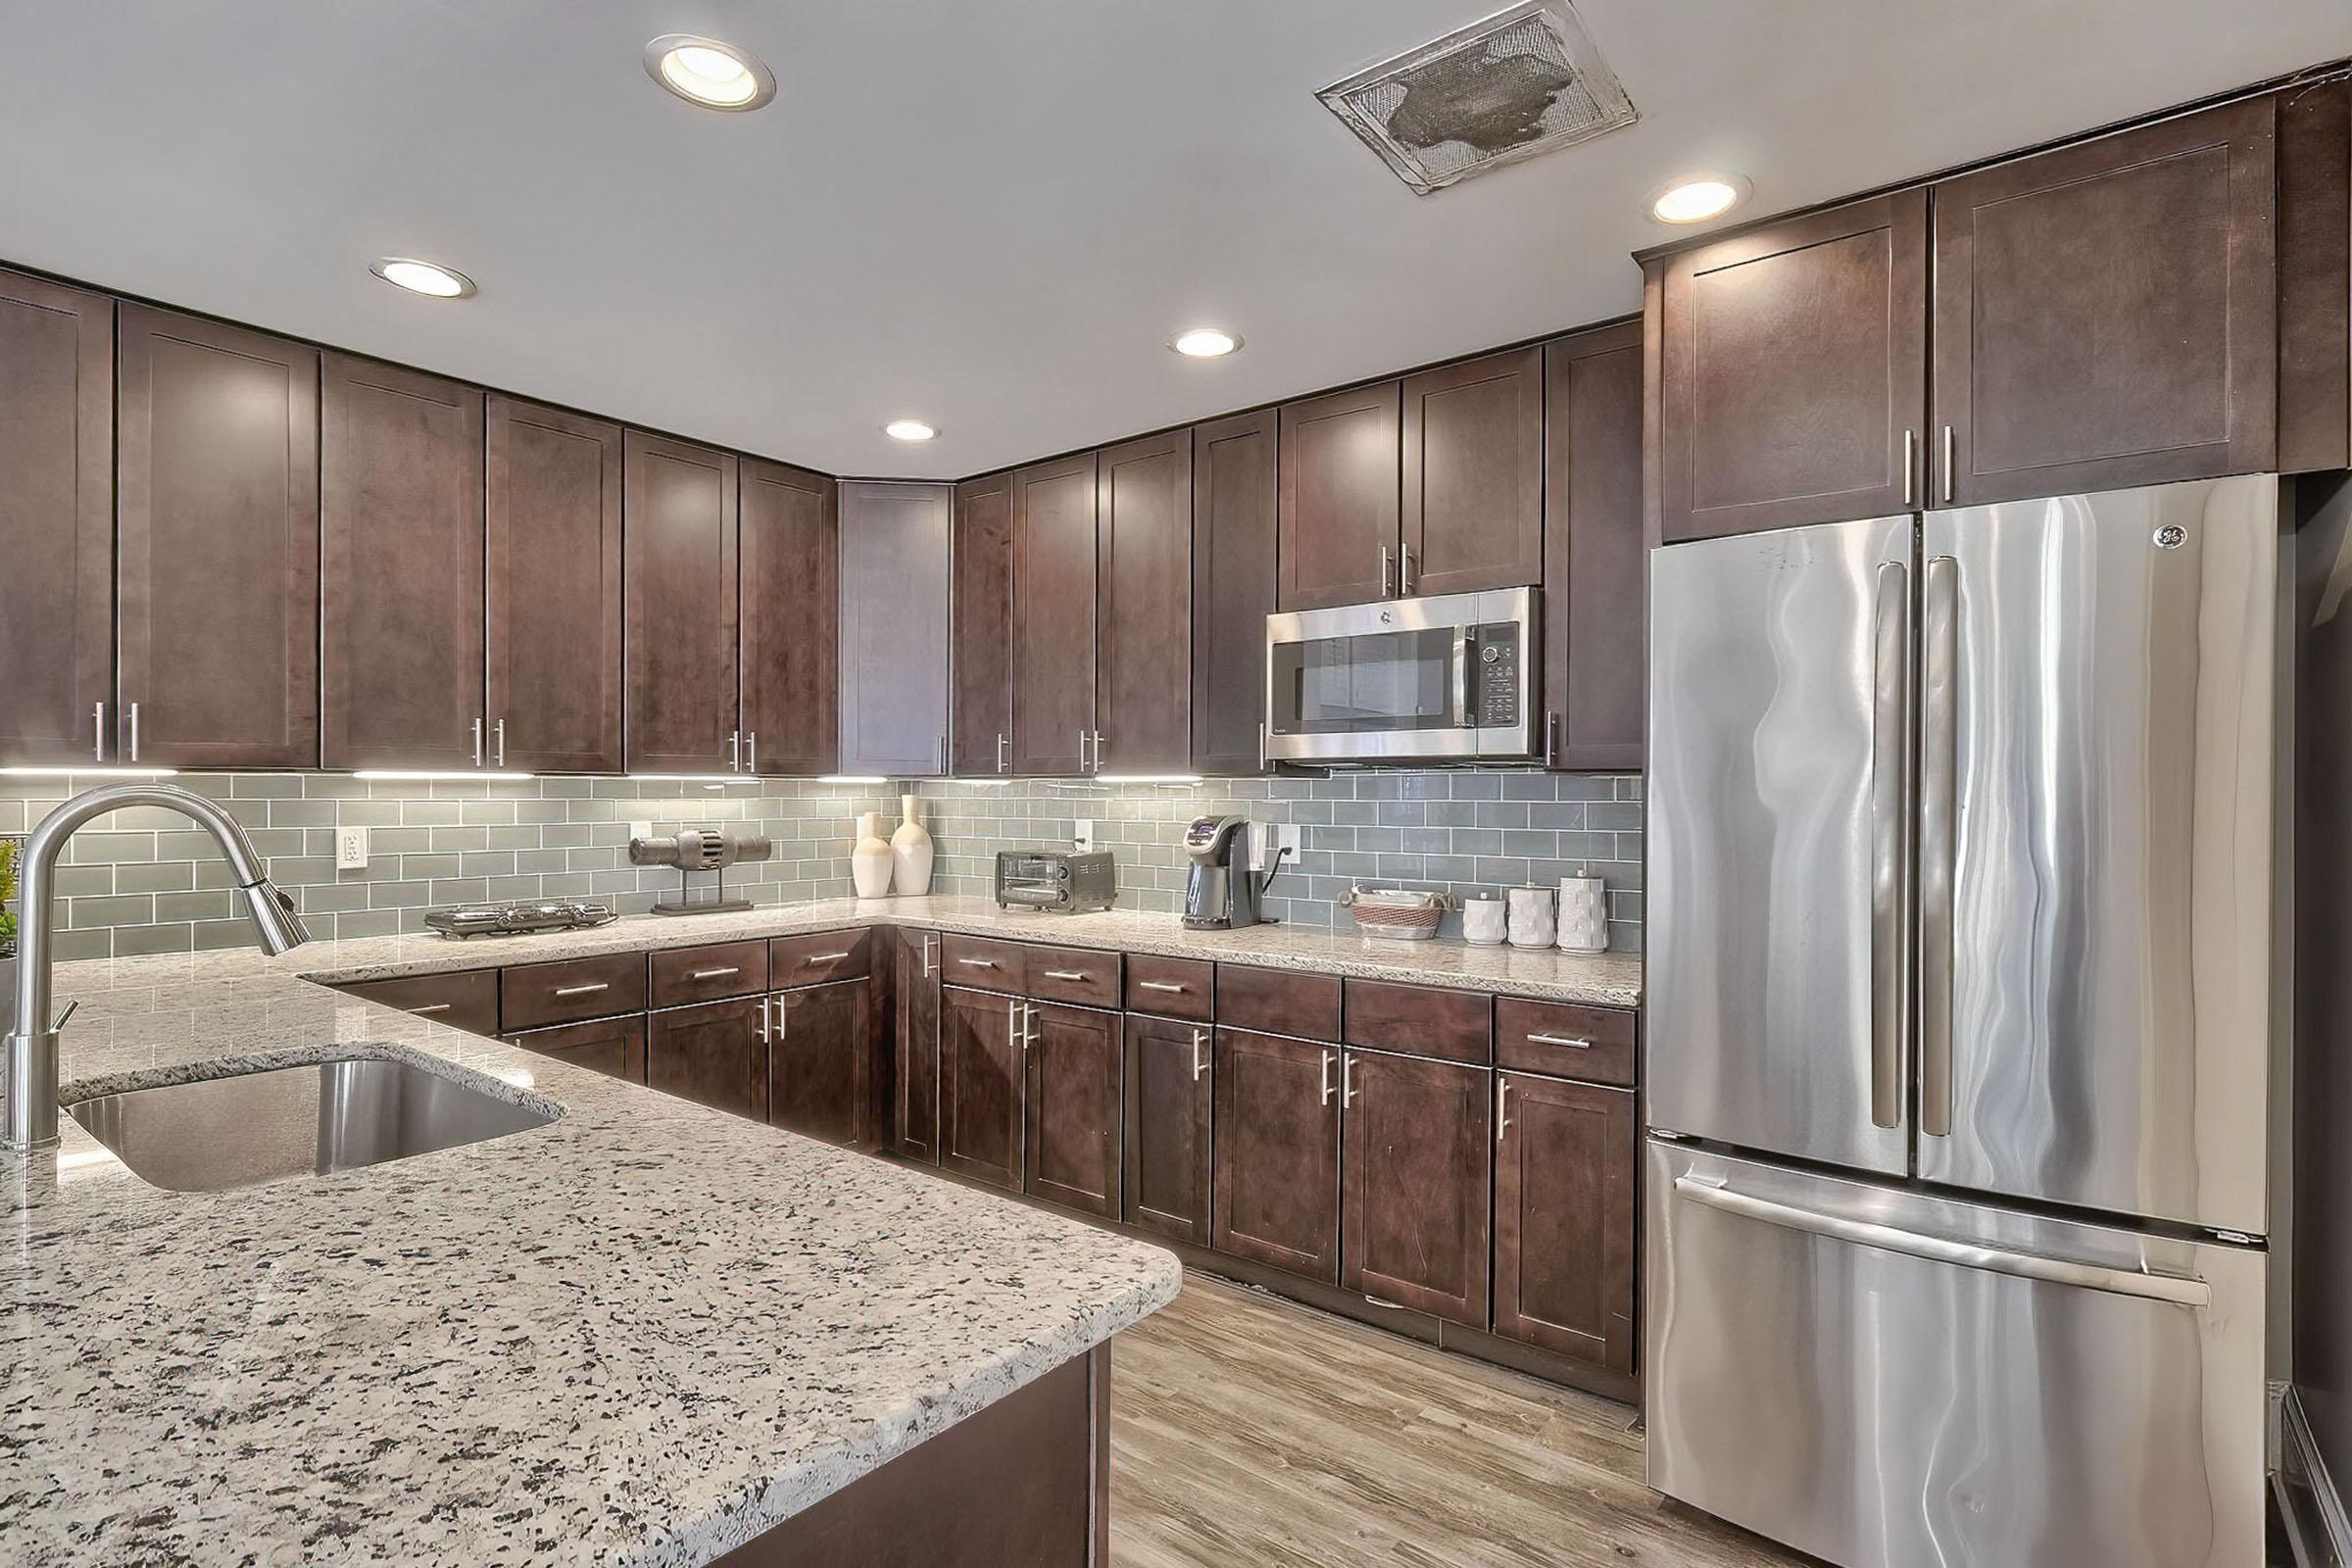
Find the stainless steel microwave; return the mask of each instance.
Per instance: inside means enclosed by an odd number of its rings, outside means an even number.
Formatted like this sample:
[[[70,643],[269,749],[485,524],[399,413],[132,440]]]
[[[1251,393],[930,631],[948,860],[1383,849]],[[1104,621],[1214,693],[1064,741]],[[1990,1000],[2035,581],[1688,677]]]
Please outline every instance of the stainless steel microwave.
[[[1271,615],[1267,621],[1266,755],[1270,760],[1380,762],[1525,759],[1536,751],[1537,589],[1518,589],[1408,599]]]

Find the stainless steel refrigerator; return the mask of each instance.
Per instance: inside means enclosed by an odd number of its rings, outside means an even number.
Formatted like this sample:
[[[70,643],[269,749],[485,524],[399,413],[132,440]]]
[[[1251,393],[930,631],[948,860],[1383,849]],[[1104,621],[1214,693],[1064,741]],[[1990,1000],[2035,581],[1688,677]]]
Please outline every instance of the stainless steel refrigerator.
[[[1850,1568],[2255,1568],[2263,1554],[2269,1094],[2275,999],[2285,993],[2274,900],[2286,675],[2280,653],[2279,480],[2250,476],[1750,534],[1652,553],[1644,1239],[1648,1478],[1659,1491]]]

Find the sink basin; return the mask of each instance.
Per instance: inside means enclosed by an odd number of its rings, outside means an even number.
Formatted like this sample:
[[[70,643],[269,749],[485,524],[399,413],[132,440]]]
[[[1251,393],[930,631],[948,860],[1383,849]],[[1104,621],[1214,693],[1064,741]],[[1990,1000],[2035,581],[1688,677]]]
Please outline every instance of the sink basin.
[[[404,1059],[354,1056],[101,1096],[67,1106],[73,1118],[149,1185],[180,1192],[220,1191],[355,1168],[483,1141],[547,1124],[555,1113],[510,1101]]]

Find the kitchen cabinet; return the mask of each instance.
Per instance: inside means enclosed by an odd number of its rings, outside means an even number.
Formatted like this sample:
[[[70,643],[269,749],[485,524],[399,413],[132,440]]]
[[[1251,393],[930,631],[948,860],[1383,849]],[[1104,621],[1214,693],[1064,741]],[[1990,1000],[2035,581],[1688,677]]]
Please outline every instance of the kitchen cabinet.
[[[1123,1217],[1126,1222],[1195,1247],[1208,1247],[1211,1237],[1211,1133],[1214,1105],[1214,1054],[1212,1030],[1201,1024],[1130,1013],[1123,1024]]]
[[[1927,353],[1927,197],[1913,189],[1782,220],[1652,260],[1659,366],[1657,526],[1664,542],[1901,513],[1919,504],[1919,442],[1924,431]]]
[[[898,930],[891,943],[893,1009],[892,1146],[900,1155],[930,1164],[940,1162],[940,1060],[943,1004],[940,935],[931,931]]]
[[[940,1161],[946,1168],[1017,1192],[1023,1190],[1025,1044],[1019,1000],[954,987],[943,988],[939,1065],[940,1099]]]
[[[647,1018],[643,1013],[510,1034],[503,1037],[512,1044],[567,1063],[634,1083],[645,1083],[647,1068]]]
[[[650,1087],[710,1107],[760,1120],[768,1115],[768,1010],[765,997],[748,997],[652,1012],[650,1020],[646,1077]]]
[[[1398,592],[1407,595],[1450,594],[1536,584],[1543,578],[1544,535],[1544,366],[1542,348],[1515,350],[1418,373],[1402,380],[1400,528]]]
[[[1341,1220],[1339,1050],[1307,1042],[1221,1027],[1216,1030],[1214,1066],[1215,1123],[1212,1203],[1214,1249],[1328,1284],[1339,1283]]]
[[[1014,594],[1010,627],[1013,731],[1011,744],[1014,772],[1024,775],[1076,775],[1090,771],[1096,726],[1095,687],[1098,571],[1096,455],[1088,454],[1017,470],[1012,478],[1011,514]]]
[[[1638,771],[1643,760],[1645,554],[1642,514],[1642,337],[1639,320],[1565,337],[1546,345],[1543,694],[1545,765],[1562,770]]]
[[[2268,469],[2277,462],[2278,368],[2274,220],[2276,99],[2262,96],[2166,120],[1948,179],[1934,185],[1934,427],[1937,433],[1935,503],[1970,505]]]
[[[2278,332],[2278,468],[2288,474],[2352,466],[2352,79],[2300,83],[2277,96]]]
[[[651,1006],[661,1008],[760,994],[769,991],[769,943],[763,939],[754,938],[734,942],[656,950],[646,956],[647,983]]]
[[[336,988],[355,998],[383,1004],[457,1029],[491,1037],[500,1032],[500,971],[493,969],[402,976],[349,984]]]
[[[1396,594],[1400,499],[1400,383],[1395,380],[1283,406],[1279,413],[1278,514],[1279,609],[1288,612],[1366,602]]]
[[[1215,967],[1214,1008],[1217,1019],[1230,1027],[1308,1039],[1336,1041],[1341,1037],[1343,986],[1339,976],[1219,962]]]
[[[124,303],[118,313],[119,654],[118,755],[124,763],[203,768],[311,768],[318,766],[319,355],[314,348],[218,323]]]
[[[774,1125],[802,1135],[841,1145],[861,1145],[870,1142],[868,1069],[871,1053],[871,988],[864,978],[780,992],[773,996],[768,1055],[767,1118]]]
[[[484,716],[484,403],[480,389],[378,363],[327,353],[320,367],[320,476],[321,756],[326,768],[460,769],[499,764],[502,749]]]
[[[1490,1169],[1492,1071],[1460,1063],[1350,1050],[1342,1062],[1343,1185],[1341,1284],[1346,1288],[1483,1330],[1489,1322]]]
[[[1194,427],[1192,556],[1192,769],[1204,774],[1252,774],[1265,771],[1263,745],[1265,687],[1265,617],[1275,612],[1278,575],[1277,413],[1264,410]]]
[[[740,668],[744,772],[813,776],[837,771],[838,728],[837,618],[841,599],[837,579],[840,563],[836,484],[830,477],[749,458],[739,464],[739,525],[741,588]]]
[[[960,776],[1002,774],[1011,770],[1011,474],[999,474],[958,484],[954,493],[952,603],[951,607],[952,771]]]
[[[628,430],[624,442],[624,507],[626,694],[626,759],[630,770],[708,774],[741,769],[743,763],[738,704],[739,462],[732,454]]]
[[[857,482],[842,486],[842,624],[841,772],[863,775],[936,775],[945,772],[949,729],[953,487],[947,485]]]
[[[1118,1013],[1055,1004],[1025,1004],[1022,1018],[1026,1031],[1026,1079],[1024,1099],[1026,1191],[1032,1196],[1109,1219],[1120,1213],[1121,1044]]]
[[[506,768],[538,772],[619,772],[623,769],[622,606],[622,430],[613,424],[494,394],[486,399],[484,463],[486,709],[494,750]]]
[[[1096,677],[1097,737],[1093,769],[1128,773],[1182,773],[1190,769],[1192,750],[1191,692],[1191,535],[1193,519],[1194,455],[1190,430],[1146,438],[1102,451],[1099,456]]]
[[[1485,993],[1447,988],[1350,978],[1344,981],[1345,1042],[1353,1046],[1480,1065],[1491,1063],[1494,1050],[1494,999]]]
[[[644,954],[622,953],[510,966],[499,972],[499,1018],[507,1032],[644,1010],[648,1004],[648,963]]]
[[[1637,1121],[1632,1092],[1506,1071],[1495,1075],[1500,1117],[1494,1149],[1495,1238],[1493,1324],[1494,1333],[1628,1374],[1634,1369]]]
[[[105,712],[112,698],[115,514],[114,467],[114,303],[110,298],[0,270],[0,560],[9,563],[0,586],[0,766],[104,762],[110,754]]]

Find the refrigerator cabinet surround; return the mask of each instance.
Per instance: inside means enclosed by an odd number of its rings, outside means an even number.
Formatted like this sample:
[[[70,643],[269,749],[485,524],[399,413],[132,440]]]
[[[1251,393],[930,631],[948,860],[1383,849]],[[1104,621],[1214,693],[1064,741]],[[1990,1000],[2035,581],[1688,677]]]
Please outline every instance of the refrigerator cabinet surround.
[[[1835,1563],[1899,1568],[2246,1568],[2264,1561],[2264,1252],[2059,1219],[1793,1170],[1653,1140],[1644,1163],[1648,1481],[1664,1492]]]

